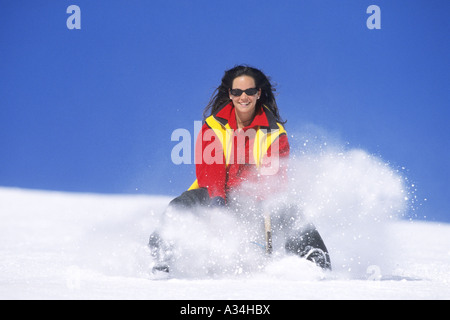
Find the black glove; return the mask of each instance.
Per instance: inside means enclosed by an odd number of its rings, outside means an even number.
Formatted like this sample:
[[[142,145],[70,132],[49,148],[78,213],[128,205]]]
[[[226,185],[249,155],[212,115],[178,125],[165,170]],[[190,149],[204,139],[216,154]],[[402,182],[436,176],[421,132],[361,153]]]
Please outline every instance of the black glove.
[[[219,196],[212,198],[210,202],[209,207],[215,208],[224,207],[225,205],[225,199]]]

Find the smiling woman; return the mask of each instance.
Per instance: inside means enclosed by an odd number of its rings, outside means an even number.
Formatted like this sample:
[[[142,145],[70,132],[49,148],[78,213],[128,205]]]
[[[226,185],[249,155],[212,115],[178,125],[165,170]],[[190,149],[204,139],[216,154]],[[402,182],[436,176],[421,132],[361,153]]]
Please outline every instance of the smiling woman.
[[[260,98],[261,93],[261,89],[257,88],[256,87],[255,81],[252,77],[245,75],[236,78],[233,82],[233,89],[230,89],[230,98],[233,102],[235,109],[236,121],[238,129],[242,129],[250,124],[255,116],[256,110],[256,103]]]
[[[269,77],[268,77],[260,70],[247,66],[238,66],[226,71],[222,79],[221,85],[216,90],[204,111],[204,118],[217,112],[220,108],[232,101],[234,106],[240,102],[254,102],[253,107],[264,105],[268,107],[275,117],[277,122],[284,124],[280,116],[274,93],[276,90]],[[243,91],[245,92],[245,96],[251,99],[247,101],[242,99]],[[253,101],[252,98],[256,95],[258,101]],[[257,89],[257,91],[251,90],[247,89]]]
[[[199,212],[206,211],[217,216],[217,210],[221,209],[233,216],[237,215],[239,221],[253,226],[249,239],[256,243],[261,242],[259,235],[265,234],[265,250],[268,254],[272,253],[272,233],[281,240],[283,250],[314,262],[323,269],[331,269],[331,264],[327,249],[320,235],[312,223],[306,221],[298,208],[282,202],[278,199],[288,181],[287,161],[290,150],[287,134],[283,126],[273,93],[274,89],[268,77],[260,70],[246,66],[239,66],[226,71],[219,86],[205,110],[204,115],[210,110],[211,114],[207,116],[198,136],[196,144],[196,180],[189,189],[171,202],[161,225],[150,237],[149,246],[155,261],[153,272],[168,274],[169,270],[176,270],[176,261],[181,258],[173,253],[180,250],[170,230],[177,230],[183,226],[175,212],[180,211],[182,220],[190,215],[203,216]],[[182,241],[196,241],[191,238]]]
[[[211,158],[217,159],[221,161],[207,161],[210,159],[196,163],[198,187],[207,189],[211,198],[221,198],[228,202],[230,194],[237,190],[243,182],[256,181],[261,173],[261,168],[269,164],[268,158],[287,159],[289,155],[289,143],[274,95],[275,89],[270,80],[261,70],[244,65],[240,65],[226,71],[219,86],[204,111],[205,123],[197,141],[196,156],[204,157],[209,154]],[[271,138],[275,136],[275,132],[279,133],[274,140],[265,146],[262,145],[263,137],[269,135],[260,135],[262,129],[267,134],[272,131]],[[264,149],[264,155],[258,161],[251,163],[251,154],[255,149],[259,150]],[[220,140],[221,150],[213,154],[208,151],[211,145],[216,144]],[[275,170],[279,176],[285,176],[285,169]],[[212,128],[215,132],[215,137],[205,139],[210,133]],[[244,139],[245,143],[238,143]]]

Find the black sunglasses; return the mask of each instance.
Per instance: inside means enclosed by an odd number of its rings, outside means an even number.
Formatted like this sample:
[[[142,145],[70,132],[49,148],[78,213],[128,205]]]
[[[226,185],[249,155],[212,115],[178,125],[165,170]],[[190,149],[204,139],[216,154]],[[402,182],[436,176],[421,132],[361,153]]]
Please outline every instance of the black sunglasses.
[[[250,88],[245,90],[237,89],[230,89],[230,94],[237,97],[240,96],[245,92],[247,96],[252,96],[257,94],[259,90],[258,88]]]

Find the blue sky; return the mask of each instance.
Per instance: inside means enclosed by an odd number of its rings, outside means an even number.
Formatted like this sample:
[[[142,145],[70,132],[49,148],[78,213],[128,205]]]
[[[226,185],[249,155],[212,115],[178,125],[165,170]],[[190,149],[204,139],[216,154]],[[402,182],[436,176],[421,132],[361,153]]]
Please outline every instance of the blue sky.
[[[193,132],[194,120],[201,120],[203,109],[226,69],[244,63],[261,68],[278,84],[278,102],[283,118],[288,120],[287,129],[293,131],[312,124],[325,130],[352,148],[360,148],[380,157],[394,168],[399,169],[417,189],[415,193],[421,203],[419,217],[427,216],[429,220],[450,221],[449,186],[450,182],[449,109],[450,4],[448,0],[399,1],[363,0],[323,1],[304,0],[288,1],[170,1],[43,0],[25,1],[0,1],[0,186],[84,192],[116,193],[179,194],[194,179],[194,166],[173,165],[170,157],[174,142],[169,138],[176,128],[185,128]],[[77,4],[81,10],[81,30],[69,30],[66,25],[68,5]],[[369,30],[366,25],[368,5],[377,4],[381,10],[381,30]]]

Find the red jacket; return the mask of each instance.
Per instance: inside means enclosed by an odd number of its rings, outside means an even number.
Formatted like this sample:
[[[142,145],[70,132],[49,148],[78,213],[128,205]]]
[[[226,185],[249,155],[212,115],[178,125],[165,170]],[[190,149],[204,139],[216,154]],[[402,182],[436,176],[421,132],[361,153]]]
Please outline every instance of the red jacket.
[[[253,182],[260,184],[261,179],[269,178],[261,175],[257,165],[253,159],[255,137],[256,130],[261,129],[271,132],[270,130],[278,130],[279,127],[274,116],[270,110],[264,107],[259,108],[251,124],[241,130],[237,130],[237,125],[234,107],[232,102],[219,110],[212,116],[221,124],[228,127],[231,134],[231,142],[230,151],[226,152],[229,159],[227,164],[227,160],[223,151],[223,146],[207,121],[203,126],[196,143],[196,175],[199,188],[207,188],[211,198],[219,196],[227,200],[227,195],[241,185],[244,181]],[[262,166],[267,165],[267,161],[276,157],[281,160],[289,157],[289,145],[287,136],[283,128],[283,132],[276,138],[278,143],[272,143],[263,156],[262,161]],[[276,176],[285,179],[286,175],[286,167],[282,166],[276,170]],[[264,198],[264,194],[260,194],[256,196]]]

